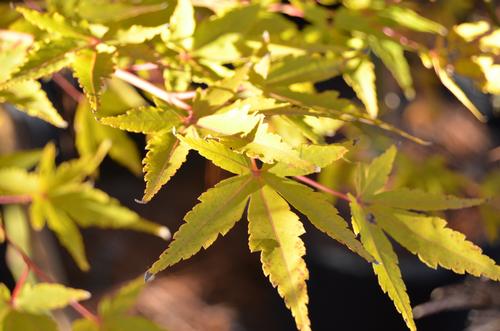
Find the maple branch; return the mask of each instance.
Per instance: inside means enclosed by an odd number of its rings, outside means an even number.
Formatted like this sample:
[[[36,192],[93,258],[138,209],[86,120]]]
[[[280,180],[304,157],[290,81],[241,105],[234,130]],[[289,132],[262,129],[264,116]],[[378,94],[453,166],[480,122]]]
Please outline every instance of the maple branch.
[[[121,69],[117,69],[114,73],[115,76],[120,79],[129,83],[130,84],[147,92],[170,104],[177,106],[179,108],[189,111],[193,108],[188,104],[184,102],[178,97],[177,98],[176,93],[171,93],[164,90],[141,78],[130,72]]]
[[[29,272],[31,269],[36,275],[36,276],[45,282],[52,283],[57,283],[47,274],[25,253],[23,249],[13,242],[7,233],[4,226],[0,224],[0,228],[3,230],[4,234],[5,241],[21,256],[27,267],[25,271],[27,270]],[[72,301],[70,304],[72,308],[76,311],[83,317],[93,321],[98,324],[100,324],[100,318],[78,302]],[[16,288],[20,287],[22,286],[21,281],[24,283],[26,279],[22,280],[24,272],[23,273],[16,284],[16,287],[13,292],[12,298],[18,295],[16,293]]]
[[[351,202],[351,200],[346,194],[336,191],[325,186],[319,183],[314,180],[304,176],[294,176],[295,179],[302,182],[307,184],[319,190],[337,197],[344,200],[348,202]]]
[[[25,194],[21,195],[0,195],[0,205],[9,204],[24,204],[29,203],[33,200],[32,199],[31,195]]]

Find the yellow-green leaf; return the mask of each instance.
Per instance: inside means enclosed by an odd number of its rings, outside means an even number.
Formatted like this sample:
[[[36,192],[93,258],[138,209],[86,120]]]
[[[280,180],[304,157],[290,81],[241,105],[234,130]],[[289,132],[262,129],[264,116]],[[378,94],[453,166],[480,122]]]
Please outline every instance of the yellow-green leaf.
[[[143,288],[145,283],[142,276],[131,281],[124,286],[123,286],[115,293],[109,296],[104,297],[99,304],[98,309],[100,316],[105,316],[122,315],[128,312],[133,306],[140,292]]]
[[[192,39],[191,37],[195,31],[196,23],[193,6],[190,0],[178,0],[176,8],[170,19],[170,29],[172,33],[171,39],[180,43],[184,49],[189,50],[192,48]]]
[[[72,66],[75,75],[78,79],[80,85],[84,91],[92,110],[95,111],[100,103],[100,97],[104,84],[104,79],[109,77],[114,71],[113,55],[109,53],[99,53],[95,50],[85,49],[78,52],[73,59]]]
[[[23,311],[34,313],[42,313],[51,310],[64,308],[72,302],[90,299],[90,293],[86,291],[77,289],[69,288],[59,284],[44,283],[34,284],[36,285],[25,284],[15,302],[15,307]]]
[[[281,178],[268,174],[264,174],[263,177],[268,185],[272,187],[286,200],[301,213],[305,215],[314,226],[334,239],[345,245],[354,252],[358,254],[369,262],[373,262],[373,258],[363,247],[360,242],[356,239],[354,234],[348,227],[348,225],[344,219],[338,215],[338,211],[327,199],[324,195],[315,192],[308,187],[299,183],[286,179]]]
[[[483,254],[481,249],[466,239],[463,234],[446,227],[446,221],[438,217],[432,217],[394,209],[377,206],[373,206],[372,210],[376,221],[389,234],[404,247],[419,257],[422,262],[435,269],[438,265],[460,274],[468,273],[478,277],[482,276],[496,280],[500,280],[500,267],[490,258]]]
[[[420,190],[412,190],[402,188],[404,189],[399,189],[380,193],[372,197],[366,201],[379,205],[396,208],[416,210],[419,211],[431,211],[451,209],[460,209],[478,205],[482,203],[484,199],[469,199],[446,195],[428,193]]]
[[[395,147],[393,146],[386,150],[383,154],[376,158],[367,166],[360,165],[357,171],[356,184],[356,188],[359,196],[369,196],[374,194],[383,188],[386,183],[391,172],[397,151]]]
[[[144,166],[143,168],[146,185],[142,202],[149,202],[154,196],[170,179],[173,176],[186,160],[189,150],[189,146],[179,141],[170,130],[164,130],[151,135],[147,142],[146,149],[148,151],[143,161]]]
[[[12,330],[13,331],[21,330],[24,331],[57,331],[58,329],[56,322],[48,316],[44,315],[37,315],[23,312],[19,312],[12,310],[5,316],[3,323],[3,330],[8,331]]]
[[[215,186],[204,193],[199,198],[200,202],[189,212],[184,217],[185,222],[174,235],[174,239],[166,251],[162,253],[159,258],[148,271],[151,274],[155,274],[164,269],[182,260],[190,257],[196,253],[202,248],[208,248],[217,238],[219,234],[225,235],[241,217],[250,194],[256,191],[259,187],[259,183],[253,179],[252,175],[245,175],[230,178],[222,181]]]
[[[402,316],[410,330],[416,331],[416,327],[413,318],[412,310],[406,288],[398,264],[398,258],[393,249],[392,245],[384,233],[376,224],[372,223],[371,215],[365,213],[360,205],[356,202],[354,196],[350,204],[352,216],[352,220],[355,224],[361,235],[361,241],[366,250],[373,256],[378,263],[373,265],[374,272],[377,275],[380,286],[384,292],[388,294],[398,311]]]
[[[252,194],[250,201],[248,213],[249,227],[249,245],[252,252],[261,252],[261,260],[264,273],[270,280],[272,284],[277,290],[294,317],[298,329],[302,331],[311,330],[307,307],[308,299],[306,281],[308,277],[308,271],[303,257],[305,253],[305,247],[300,237],[305,231],[297,216],[290,209],[287,202],[268,186],[264,186],[258,191]]]
[[[66,248],[81,270],[87,271],[90,267],[87,260],[82,237],[73,220],[69,217],[67,213],[55,206],[62,206],[50,203],[49,201],[44,201],[43,206],[44,214],[46,218],[48,227],[54,232],[62,245]]]
[[[187,137],[178,136],[180,140],[193,149],[199,152],[203,156],[211,161],[216,165],[226,170],[236,174],[245,174],[250,172],[251,164],[249,159],[243,155],[235,152],[230,149],[223,144],[218,142],[213,139],[207,139],[185,136]]]
[[[349,85],[353,88],[358,98],[363,102],[370,117],[376,118],[378,113],[378,104],[376,87],[375,82],[375,69],[374,64],[366,56],[365,58],[350,61],[355,68],[351,71],[344,74],[344,78]]]
[[[0,171],[0,194],[10,194],[14,195],[19,194],[28,194],[35,193],[39,188],[39,180],[37,176],[29,173],[25,170],[20,168],[2,168]]]
[[[349,151],[348,149],[341,145],[332,144],[330,145],[302,145],[298,148],[299,156],[302,159],[310,162],[316,166],[315,172],[325,167],[338,160]],[[312,173],[301,169],[291,167],[285,164],[279,162],[268,171],[282,177],[287,176],[300,176]]]
[[[28,115],[40,118],[52,124],[57,127],[63,128],[67,127],[67,123],[59,114],[47,97],[46,93],[43,91],[39,82],[30,80],[11,84],[3,90],[0,90],[0,103],[5,102],[12,103],[18,109],[28,114]]]
[[[141,107],[129,110],[124,114],[111,117],[104,117],[100,119],[100,122],[115,128],[132,132],[143,133],[148,134],[157,132],[161,130],[169,130],[173,127],[181,123],[181,117],[176,113],[167,109],[162,109],[149,106],[147,107]]]
[[[28,169],[33,167],[39,160],[41,156],[41,150],[24,150],[4,155],[0,155],[0,168],[11,167],[16,167]]]

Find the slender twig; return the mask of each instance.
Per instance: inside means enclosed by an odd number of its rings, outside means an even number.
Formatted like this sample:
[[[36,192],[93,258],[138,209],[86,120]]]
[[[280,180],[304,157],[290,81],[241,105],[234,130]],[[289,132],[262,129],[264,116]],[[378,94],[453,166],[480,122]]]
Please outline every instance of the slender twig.
[[[9,204],[25,204],[29,203],[33,200],[32,199],[31,195],[25,194],[21,194],[23,195],[8,195],[0,196],[0,205]]]
[[[12,241],[2,225],[0,225],[4,233],[4,237],[8,244],[21,256],[27,267],[27,271],[32,270],[38,278],[45,282],[52,283],[56,282],[47,274],[26,254],[22,248]],[[81,316],[93,321],[98,324],[100,324],[100,318],[78,302],[72,301],[70,304],[74,310],[78,312]],[[20,281],[22,279],[20,278],[16,285],[16,288]],[[13,293],[14,298],[15,293]]]
[[[170,93],[133,74],[133,73],[121,69],[117,69],[114,73],[115,76],[120,79],[129,83],[130,84],[147,92],[170,104],[177,106],[179,108],[186,110],[191,110],[191,106],[188,104],[182,101],[177,97],[176,98],[175,93]]]
[[[304,176],[294,176],[295,179],[299,181],[303,182],[319,190],[337,197],[346,201],[351,202],[351,200],[346,194],[339,192],[338,192],[323,185],[317,182],[316,181]]]
[[[52,78],[57,85],[69,96],[76,102],[78,103],[82,100],[83,96],[83,94],[72,84],[62,75],[59,73],[55,73],[52,77]]]
[[[10,300],[10,304],[13,306],[15,305],[15,301],[24,285],[29,275],[30,269],[30,267],[27,263],[22,273],[17,281],[14,289],[13,290],[12,295]]]

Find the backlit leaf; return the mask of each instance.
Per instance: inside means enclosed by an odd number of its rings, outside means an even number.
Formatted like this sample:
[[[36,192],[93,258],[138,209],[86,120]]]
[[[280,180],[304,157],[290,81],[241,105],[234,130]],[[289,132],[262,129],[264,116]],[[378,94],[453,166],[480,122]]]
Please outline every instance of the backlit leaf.
[[[100,119],[100,122],[115,128],[132,132],[149,133],[154,133],[161,130],[169,130],[173,127],[181,123],[181,119],[178,114],[170,110],[148,106],[146,107],[140,107],[129,110],[124,114],[112,117],[105,117]]]
[[[388,234],[410,251],[418,256],[422,262],[435,269],[438,265],[451,270],[457,273],[462,274],[466,272],[475,276],[484,276],[494,280],[500,280],[500,267],[490,258],[482,254],[482,250],[471,242],[466,240],[465,236],[461,233],[446,227],[446,221],[438,217],[431,217],[413,213],[377,206],[372,208],[377,223],[381,225]]]
[[[36,313],[42,313],[51,310],[60,309],[70,304],[71,302],[85,300],[90,298],[90,293],[86,291],[66,287],[59,284],[41,283],[36,285],[25,284],[15,302],[17,308],[27,312]]]
[[[398,311],[403,317],[409,329],[413,331],[417,330],[414,322],[409,298],[402,277],[398,264],[398,258],[393,249],[392,245],[384,233],[377,225],[372,223],[359,204],[353,200],[350,204],[353,222],[359,230],[361,237],[361,241],[366,250],[373,256],[378,263],[373,265],[374,271],[378,278],[380,286],[384,292],[388,294]]]
[[[265,174],[264,178],[267,184],[274,188],[279,194],[301,213],[305,215],[314,226],[334,239],[345,245],[354,252],[355,252],[368,261],[372,262],[373,258],[371,256],[355,238],[354,233],[349,229],[347,224],[342,217],[340,217],[335,207],[329,202],[325,196],[320,193],[315,192],[308,187],[293,181],[286,179],[279,178],[269,174]]]
[[[483,199],[471,199],[461,198],[453,196],[428,193],[420,190],[398,189],[385,192],[382,192],[372,197],[368,201],[375,204],[394,208],[409,209],[419,211],[431,211],[451,209],[459,209],[478,205],[482,203]]]
[[[359,167],[357,173],[357,187],[358,195],[365,196],[370,196],[383,188],[387,181],[392,169],[397,150],[394,146],[389,147],[383,154],[376,158],[366,167],[362,166]]]
[[[249,227],[249,245],[252,252],[261,252],[261,260],[264,273],[270,280],[273,285],[284,299],[286,306],[292,311],[298,330],[311,330],[307,308],[308,298],[306,284],[308,277],[308,272],[305,262],[302,257],[305,253],[305,247],[300,237],[305,231],[297,216],[291,211],[286,201],[268,186],[264,186],[258,191],[252,194],[250,201],[248,213]]]
[[[170,130],[164,130],[151,135],[147,141],[146,150],[148,151],[143,161],[144,178],[146,182],[146,186],[142,200],[145,202],[150,201],[163,185],[165,185],[186,160],[190,148],[185,144],[180,142],[173,134]]]
[[[3,326],[5,331],[9,330],[38,331],[58,331],[57,325],[55,321],[49,317],[45,315],[37,315],[23,312],[19,312],[12,310],[4,317]]]
[[[241,217],[247,202],[250,194],[254,192],[259,188],[259,184],[252,178],[252,175],[245,175],[230,178],[222,181],[215,186],[204,193],[199,198],[200,202],[189,212],[184,217],[185,222],[174,235],[174,239],[167,249],[151,267],[148,272],[154,274],[182,260],[190,257],[196,253],[202,248],[208,248],[217,238],[219,234],[225,235]]]
[[[114,71],[113,55],[108,53],[98,53],[96,50],[85,49],[78,52],[73,59],[72,66],[75,75],[78,79],[80,85],[84,91],[92,110],[95,111],[100,103],[99,99],[104,85],[104,79],[109,77]]]
[[[368,113],[372,118],[376,118],[378,113],[378,104],[375,80],[375,68],[373,63],[367,58],[364,58],[358,61],[351,60],[355,67],[353,71],[344,74],[344,78],[349,85],[353,88],[359,98],[365,106]]]
[[[43,91],[39,82],[30,80],[9,85],[6,89],[0,91],[0,102],[8,102],[13,104],[18,109],[28,114],[28,115],[40,118],[58,127],[63,128],[67,127],[67,123],[59,114],[47,97],[44,91]]]

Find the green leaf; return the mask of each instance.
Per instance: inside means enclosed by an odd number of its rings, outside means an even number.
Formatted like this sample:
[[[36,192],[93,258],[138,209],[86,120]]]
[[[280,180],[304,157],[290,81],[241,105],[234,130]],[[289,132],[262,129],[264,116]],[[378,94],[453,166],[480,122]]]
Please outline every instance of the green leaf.
[[[67,187],[51,194],[51,201],[58,206],[78,224],[82,227],[86,227],[95,226],[103,228],[126,229],[130,229],[153,234],[165,239],[169,238],[170,234],[167,228],[141,218],[138,214],[120,205],[118,201],[110,197],[104,192],[84,184],[80,184]]]
[[[67,161],[59,165],[49,183],[52,188],[54,188],[71,183],[80,182],[95,172],[111,147],[110,141],[104,141],[99,147],[93,156],[84,156],[78,159]]]
[[[76,111],[74,125],[76,136],[76,146],[78,151],[81,156],[93,157],[96,153],[99,147],[103,142],[108,140],[112,142],[109,155],[112,159],[126,167],[135,174],[140,175],[142,166],[141,168],[140,154],[138,149],[134,142],[122,131],[99,123],[94,119],[90,110],[88,102],[84,100],[79,103]]]
[[[224,135],[234,135],[240,133],[247,134],[262,120],[263,116],[254,114],[247,114],[251,107],[251,105],[239,100],[233,104],[212,115],[201,117],[197,122],[197,126]]]
[[[98,309],[100,316],[105,316],[122,315],[128,312],[133,306],[137,298],[141,291],[144,287],[144,281],[142,277],[140,277],[130,282],[121,288],[115,293],[113,295],[104,297],[99,304]]]
[[[246,174],[250,172],[251,166],[250,160],[243,155],[235,152],[223,144],[211,139],[206,139],[194,137],[188,137],[190,136],[183,137],[179,135],[178,138],[191,148],[199,152],[203,156],[211,161],[216,165],[221,168],[236,174]]]
[[[356,185],[358,196],[369,196],[374,194],[383,188],[387,181],[391,172],[397,151],[395,147],[391,146],[381,155],[372,161],[369,165],[365,167],[361,165],[360,166],[357,171],[357,181]]]
[[[34,116],[44,120],[58,127],[63,128],[67,127],[67,123],[59,114],[47,97],[45,93],[42,89],[40,83],[36,81],[25,81],[9,85],[6,89],[0,91],[0,102],[7,102],[12,103],[15,107],[31,116]]]
[[[57,72],[72,62],[69,55],[80,47],[73,39],[57,39],[55,40],[45,40],[35,43],[26,60],[23,65],[14,72],[9,80],[1,84],[0,87],[7,86],[27,80],[34,80],[51,74]]]
[[[39,188],[39,180],[37,176],[29,173],[25,170],[20,168],[0,168],[0,194],[10,194],[14,195],[19,194],[31,194],[37,192]]]
[[[192,41],[190,37],[192,36],[195,30],[196,26],[195,15],[193,6],[190,0],[178,0],[176,8],[170,19],[170,29],[172,33],[171,39],[177,41],[181,44],[184,49],[188,50],[192,48]]]
[[[107,319],[104,324],[103,329],[106,331],[134,331],[138,330],[145,331],[165,331],[164,329],[158,326],[153,322],[141,317],[135,316],[121,316]]]
[[[404,48],[398,43],[388,39],[371,36],[368,40],[371,47],[376,55],[381,59],[384,64],[390,71],[404,92],[406,97],[409,99],[413,98],[415,94],[413,87],[413,82],[408,62],[404,55]]]
[[[299,148],[299,157],[302,159],[310,162],[316,166],[315,172],[319,169],[323,168],[342,158],[348,151],[348,149],[341,145],[332,144],[330,145],[301,145]],[[300,170],[302,169],[292,168],[285,164],[279,162],[268,170],[268,171],[281,177],[290,176],[300,176],[312,173]]]
[[[217,238],[219,234],[225,235],[241,217],[247,202],[250,194],[254,192],[259,188],[259,184],[252,177],[252,175],[245,175],[230,178],[222,181],[215,186],[204,193],[199,198],[200,202],[189,212],[184,217],[185,222],[174,235],[174,239],[168,248],[151,267],[148,272],[154,274],[182,260],[190,257],[196,253],[202,248],[208,248]]]
[[[214,111],[226,104],[231,99],[235,96],[238,89],[242,83],[247,77],[249,69],[249,66],[246,65],[236,70],[233,76],[224,79],[209,87],[205,93],[201,98],[194,101],[193,108],[199,118],[214,113]]]
[[[170,179],[173,176],[186,160],[190,148],[185,144],[181,143],[173,134],[170,130],[164,130],[154,134],[148,139],[146,147],[147,153],[143,161],[144,178],[146,182],[146,186],[142,200],[144,202],[150,201],[154,196]]]
[[[289,168],[294,168],[301,172],[310,173],[317,171],[317,166],[310,161],[302,159],[297,151],[285,142],[283,142],[281,136],[274,133],[269,132],[267,123],[261,123],[258,127],[254,139],[241,149],[250,157],[260,159],[262,162],[271,164],[275,162],[280,162],[284,164]]]
[[[299,183],[286,179],[276,177],[270,174],[264,174],[263,176],[266,183],[276,190],[279,194],[301,213],[307,217],[314,226],[334,239],[345,245],[354,252],[358,254],[369,262],[373,262],[373,257],[366,251],[358,240],[356,240],[354,233],[348,228],[348,224],[338,215],[338,211],[327,199],[323,194],[315,192],[308,187]]]
[[[133,25],[126,29],[120,29],[108,37],[107,33],[103,38],[105,40],[109,40],[107,43],[111,45],[120,45],[137,44],[141,44],[152,39],[164,31],[168,29],[168,25],[164,24],[159,26],[153,27],[149,27],[138,25]]]
[[[419,211],[433,211],[451,209],[459,209],[479,205],[485,201],[482,199],[471,199],[461,198],[453,196],[428,193],[420,190],[401,189],[391,190],[393,191],[382,192],[370,198],[367,202],[394,208],[409,209]]]
[[[32,313],[43,313],[51,310],[64,308],[72,302],[90,299],[90,293],[86,291],[66,287],[59,284],[41,283],[32,286],[29,284],[25,284],[15,302],[16,308]]]
[[[9,240],[17,245],[27,256],[31,256],[32,249],[31,248],[31,233],[24,207],[20,205],[7,205],[3,207],[3,230],[9,235]],[[5,258],[8,267],[14,278],[15,279],[19,279],[25,270],[26,266],[26,263],[22,256],[9,244],[6,251]],[[31,284],[35,280],[32,274],[29,274],[26,282]]]
[[[58,35],[64,37],[88,40],[93,37],[91,37],[88,32],[80,28],[74,26],[65,21],[65,18],[61,15],[57,13],[52,14],[42,13],[38,11],[22,7],[16,7],[17,11],[21,13],[28,22],[39,28],[48,32],[53,35]]]
[[[0,168],[11,167],[16,167],[20,168],[29,169],[33,167],[39,160],[41,156],[41,150],[24,150],[4,155],[0,155]]]
[[[181,119],[178,114],[171,110],[148,106],[145,106],[128,110],[125,114],[111,117],[104,117],[100,119],[100,122],[115,128],[128,131],[148,134],[157,132],[161,130],[169,130],[181,123]]]
[[[355,224],[361,235],[361,241],[366,250],[373,256],[378,263],[373,265],[374,272],[377,275],[380,286],[384,292],[388,294],[398,311],[402,316],[410,330],[416,331],[416,327],[414,322],[409,298],[402,277],[398,264],[398,259],[389,240],[380,228],[375,224],[370,221],[370,217],[365,213],[360,205],[356,202],[354,196],[350,204],[353,224]]]
[[[11,40],[7,37],[0,37],[0,62],[2,65],[0,68],[0,83],[8,80],[12,73],[24,62],[28,48],[30,47],[33,39],[31,35],[19,33],[19,37]]]
[[[353,70],[344,74],[344,78],[346,81],[354,90],[359,99],[363,102],[370,117],[376,118],[378,113],[378,104],[376,87],[375,82],[375,68],[373,63],[366,57],[359,60],[350,60],[356,68]]]
[[[436,33],[443,35],[445,35],[447,31],[445,27],[438,23],[424,17],[412,10],[404,7],[400,5],[392,5],[394,6],[389,6],[378,12],[381,17],[386,18],[392,20],[398,24],[405,27],[412,29],[416,31]]]
[[[250,30],[253,22],[255,22],[260,6],[258,5],[251,5],[249,6],[240,6],[226,13],[222,16],[211,20],[206,20],[199,24],[193,36],[194,38],[194,49],[199,50],[213,43],[217,43],[220,38],[230,34],[232,35],[237,34],[243,34]]]
[[[293,57],[288,57],[277,63],[273,63],[271,67],[267,78],[265,81],[266,86],[288,86],[295,83],[306,82],[318,82],[338,75],[342,69],[345,69],[345,60],[341,58],[312,58],[308,54],[307,56]]]
[[[72,327],[72,331],[100,331],[100,328],[98,324],[91,320],[87,319],[78,319],[73,322]]]
[[[439,58],[436,56],[431,56],[432,63],[437,74],[442,83],[469,111],[479,120],[486,123],[486,118],[464,92],[455,82],[450,76],[446,70],[446,69],[442,67]]]
[[[28,313],[11,310],[5,317],[3,322],[3,326],[5,331],[15,330],[30,331],[56,331],[58,330],[56,322],[49,317],[45,315],[36,315]]]
[[[104,80],[109,77],[114,71],[113,54],[107,53],[98,53],[96,50],[85,49],[78,52],[73,59],[72,66],[75,75],[78,79],[79,83],[83,90],[92,110],[95,111],[100,103],[100,97],[104,84]]]
[[[404,211],[377,206],[372,208],[376,220],[383,228],[389,234],[404,247],[413,253],[418,255],[419,259],[430,267],[435,269],[438,265],[451,270],[457,273],[462,274],[466,272],[478,277],[483,276],[495,280],[500,280],[500,267],[490,258],[482,254],[482,250],[471,242],[466,240],[465,236],[461,233],[446,227],[446,221],[437,217],[430,217]]]
[[[305,231],[297,216],[289,208],[288,203],[284,200],[274,191],[267,186],[265,186],[251,195],[248,213],[249,227],[249,245],[252,252],[261,252],[261,260],[264,274],[269,277],[273,285],[284,299],[286,305],[291,311],[299,330],[311,330],[307,307],[308,299],[306,283],[308,272],[305,262],[302,258],[305,254],[305,247],[300,237]]]
[[[29,208],[29,213],[31,225],[32,226],[34,230],[38,231],[42,230],[45,225],[45,218],[43,202],[43,198],[37,195],[36,194],[33,198]]]
[[[82,237],[78,229],[73,221],[64,210],[60,209],[55,206],[62,206],[56,203],[54,204],[46,200],[43,205],[44,214],[47,220],[47,225],[56,235],[62,245],[66,248],[77,264],[80,269],[86,271],[90,268],[86,256]]]

